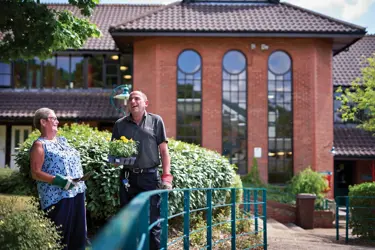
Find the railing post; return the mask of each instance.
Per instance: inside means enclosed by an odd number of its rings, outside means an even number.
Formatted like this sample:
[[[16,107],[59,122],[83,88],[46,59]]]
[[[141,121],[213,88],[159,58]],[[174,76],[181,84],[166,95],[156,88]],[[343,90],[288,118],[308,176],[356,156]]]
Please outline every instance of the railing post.
[[[206,192],[206,196],[207,204],[206,203],[207,209],[207,218],[206,216],[207,224],[207,235],[206,233],[207,239],[207,249],[210,250],[212,249],[212,189],[208,189]]]
[[[184,190],[184,250],[188,250],[190,245],[190,241],[189,237],[190,237],[189,233],[190,227],[190,190]]]
[[[165,250],[167,249],[168,233],[168,192],[165,192],[161,194],[162,201],[161,202],[161,218],[163,218],[164,219],[161,224],[162,230],[161,234],[161,238],[160,247]]]
[[[267,250],[267,243],[268,245],[267,238],[267,208],[266,210],[267,202],[266,189],[263,189],[263,195],[262,199],[263,203],[263,236],[263,249],[266,250]]]
[[[339,238],[339,202],[340,198],[338,195],[335,200],[336,204],[336,219],[335,217],[336,223],[335,222],[336,227],[336,239],[338,242]]]
[[[258,189],[254,190],[254,207],[255,223],[255,233],[257,236],[258,232],[258,190],[256,190]]]
[[[236,250],[236,190],[235,188],[231,188],[231,248],[232,250]]]
[[[348,243],[348,235],[349,227],[348,229],[349,225],[349,196],[346,196],[346,236],[345,243]]]
[[[139,223],[139,230],[138,241],[141,241],[142,237],[144,237],[144,244],[142,249],[144,250],[148,250],[149,248],[149,230],[148,230],[150,218],[150,199],[148,199],[144,205],[142,209],[141,215]],[[129,246],[124,246],[127,247]]]

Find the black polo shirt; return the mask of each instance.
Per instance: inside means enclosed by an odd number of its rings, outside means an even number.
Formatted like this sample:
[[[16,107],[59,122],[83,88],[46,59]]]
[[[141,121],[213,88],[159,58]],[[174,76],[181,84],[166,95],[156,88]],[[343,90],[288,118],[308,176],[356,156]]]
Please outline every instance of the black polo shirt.
[[[112,133],[112,139],[119,139],[122,135],[129,139],[132,139],[139,142],[137,159],[132,167],[137,168],[150,168],[160,166],[159,151],[158,146],[162,143],[167,141],[164,123],[161,117],[157,115],[150,113],[145,112],[145,114],[139,126],[134,122],[131,115],[121,118],[117,120],[114,126]]]

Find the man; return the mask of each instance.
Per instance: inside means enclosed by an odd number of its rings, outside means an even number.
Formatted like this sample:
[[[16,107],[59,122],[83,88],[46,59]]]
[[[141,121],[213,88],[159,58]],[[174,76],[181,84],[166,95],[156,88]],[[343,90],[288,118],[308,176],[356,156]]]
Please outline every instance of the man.
[[[168,150],[166,134],[163,121],[160,116],[146,112],[148,104],[147,96],[140,91],[134,91],[130,93],[129,99],[127,102],[127,107],[130,114],[116,121],[112,134],[112,139],[118,139],[122,136],[139,142],[138,154],[134,165],[130,166],[125,166],[121,172],[120,177],[121,182],[120,191],[120,203],[122,207],[128,204],[131,200],[141,192],[155,190],[159,188],[172,189],[172,176],[170,172],[170,158]],[[154,195],[150,201],[150,219],[151,223],[159,219],[160,213],[160,195]],[[160,249],[160,233],[161,229],[159,223],[150,231],[150,249]],[[158,170],[158,166],[160,165],[159,152],[161,157],[163,173],[161,177],[161,184]]]

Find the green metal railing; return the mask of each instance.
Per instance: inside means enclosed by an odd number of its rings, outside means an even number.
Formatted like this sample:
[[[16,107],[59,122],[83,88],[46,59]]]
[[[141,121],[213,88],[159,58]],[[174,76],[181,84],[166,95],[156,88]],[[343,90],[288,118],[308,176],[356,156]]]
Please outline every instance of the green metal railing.
[[[224,241],[230,241],[232,250],[236,249],[236,237],[244,237],[252,235],[257,235],[263,238],[259,244],[248,246],[246,249],[260,248],[267,249],[267,219],[266,202],[266,190],[259,188],[245,188],[241,189],[233,188],[204,188],[200,189],[186,189],[158,190],[141,193],[137,196],[124,208],[115,216],[111,220],[99,233],[93,242],[92,249],[115,249],[142,250],[149,249],[149,231],[160,222],[161,228],[160,248],[164,250],[182,241],[184,250],[190,249],[190,236],[200,231],[206,230],[206,245],[202,249],[211,249],[216,245]],[[168,221],[182,215],[183,229],[183,235],[168,243]],[[172,193],[183,193],[183,211],[169,216],[168,197]],[[160,219],[151,224],[149,223],[150,203],[150,198],[154,195],[160,195],[161,199],[161,214]],[[226,223],[230,223],[230,237],[213,242],[212,233],[213,228]],[[190,215],[195,212],[204,212],[205,216],[205,227],[190,231]],[[230,220],[214,223],[214,210],[225,207],[230,207]],[[255,224],[250,231],[236,235],[236,222],[241,220],[253,220]],[[206,200],[204,207],[192,209],[190,202],[192,192],[199,191],[199,194],[205,193],[205,196],[199,198]],[[221,191],[227,192],[230,198],[230,203],[221,202],[220,204],[214,204],[213,194]],[[240,203],[236,203],[236,194],[243,189],[243,198]],[[238,209],[250,216],[246,216],[242,218],[236,218],[236,210]],[[260,220],[262,220],[262,225],[259,224]]]
[[[335,218],[336,232],[336,240],[339,240],[340,236],[340,210],[345,210],[345,224],[344,222],[345,230],[345,243],[348,243],[350,236],[349,228],[351,223],[356,225],[356,227],[366,227],[368,234],[374,236],[375,234],[375,206],[373,201],[375,201],[375,196],[338,196],[335,198],[336,204],[336,214]],[[343,198],[345,201],[345,206],[339,206],[339,205]],[[364,200],[366,204],[373,202],[372,204],[366,205],[361,204]],[[356,210],[356,212],[352,212]],[[361,216],[359,217],[359,213]],[[369,240],[374,241],[375,240]]]

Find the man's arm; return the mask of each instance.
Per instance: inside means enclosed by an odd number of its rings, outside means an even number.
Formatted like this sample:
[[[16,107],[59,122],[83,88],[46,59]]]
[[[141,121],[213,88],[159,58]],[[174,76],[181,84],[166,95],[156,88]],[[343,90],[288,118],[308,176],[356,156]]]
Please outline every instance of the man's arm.
[[[168,146],[166,142],[164,142],[159,145],[160,154],[162,163],[163,174],[170,174],[170,158],[169,153]]]

